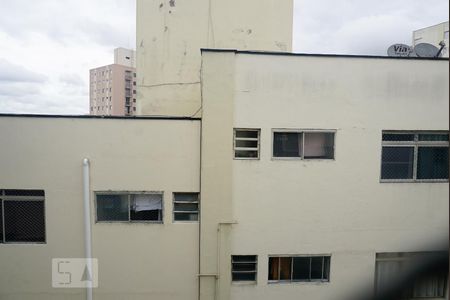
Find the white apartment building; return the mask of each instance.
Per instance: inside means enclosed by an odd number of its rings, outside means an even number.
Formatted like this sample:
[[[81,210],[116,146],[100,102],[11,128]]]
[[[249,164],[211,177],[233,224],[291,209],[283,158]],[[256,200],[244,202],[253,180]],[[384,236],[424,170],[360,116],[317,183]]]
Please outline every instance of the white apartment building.
[[[130,116],[136,114],[136,80],[135,57],[135,51],[123,48],[116,48],[114,51],[114,64],[109,65],[96,68],[90,70],[90,115],[115,116]]]
[[[133,117],[0,115],[0,138],[3,143],[0,159],[0,270],[0,299],[104,299],[212,300],[283,299],[369,299],[388,288],[404,274],[410,275],[408,262],[448,252],[449,217],[448,184],[449,114],[448,59],[407,58],[290,53],[292,1],[252,0],[245,3],[195,0],[188,4],[172,0],[159,3],[139,0],[137,4],[137,105],[140,115]],[[98,288],[52,288],[52,258],[86,258],[88,252],[98,260]],[[402,293],[404,299],[448,299],[448,267],[414,279]],[[272,26],[283,31],[263,30]],[[194,15],[193,23],[184,22]]]
[[[413,47],[420,43],[429,43],[435,46],[439,49],[441,48],[440,43],[442,41],[446,44],[442,52],[442,57],[449,57],[448,49],[449,43],[449,22],[447,21],[431,26],[413,31],[413,38],[412,45]]]

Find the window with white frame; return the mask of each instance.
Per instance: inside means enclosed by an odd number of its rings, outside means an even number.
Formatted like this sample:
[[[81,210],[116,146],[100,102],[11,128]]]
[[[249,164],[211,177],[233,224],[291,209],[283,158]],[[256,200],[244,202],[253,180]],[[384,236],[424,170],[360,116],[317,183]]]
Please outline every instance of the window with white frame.
[[[162,193],[150,193],[115,192],[96,192],[96,217],[97,222],[156,222],[161,223],[163,220],[163,197]]]
[[[234,157],[237,159],[259,159],[260,135],[260,129],[234,129]]]
[[[273,157],[278,158],[290,158],[313,159],[334,159],[334,146],[335,132],[329,131],[305,131],[283,130],[273,130]]]
[[[173,215],[174,221],[194,222],[198,221],[199,215],[199,193],[174,193],[173,202]]]
[[[307,281],[329,282],[330,264],[330,256],[319,255],[317,256],[269,256],[269,265],[268,280],[271,282],[282,282]]]
[[[4,189],[0,191],[0,243],[46,243],[45,212],[44,204],[45,194],[43,190],[30,190]]]
[[[232,275],[232,281],[236,282],[239,281],[245,281],[247,282],[256,281],[257,271],[257,255],[232,255],[231,257],[232,271],[231,269]]]
[[[401,299],[423,299],[429,298],[436,299],[445,298],[448,273],[448,252],[401,252],[399,253],[376,253],[375,289],[377,295],[391,294],[396,290]],[[436,264],[440,260],[446,265],[442,268],[437,268]],[[403,290],[398,291],[400,285]],[[426,266],[431,264],[431,268]]]
[[[383,131],[382,136],[382,146],[381,181],[448,181],[449,171],[449,136],[448,132],[437,132],[413,131],[409,132],[391,131]]]

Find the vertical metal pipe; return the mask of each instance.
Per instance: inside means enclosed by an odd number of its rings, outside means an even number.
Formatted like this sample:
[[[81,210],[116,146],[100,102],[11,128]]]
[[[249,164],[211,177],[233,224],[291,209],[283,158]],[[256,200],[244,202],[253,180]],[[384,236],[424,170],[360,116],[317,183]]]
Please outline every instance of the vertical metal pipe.
[[[90,166],[88,158],[83,158],[83,191],[84,213],[84,222],[85,244],[85,258],[87,259],[88,269],[92,275],[92,265],[91,261],[92,257],[91,232],[90,207]],[[93,293],[92,292],[92,281],[87,281],[86,296],[86,300],[92,300]]]

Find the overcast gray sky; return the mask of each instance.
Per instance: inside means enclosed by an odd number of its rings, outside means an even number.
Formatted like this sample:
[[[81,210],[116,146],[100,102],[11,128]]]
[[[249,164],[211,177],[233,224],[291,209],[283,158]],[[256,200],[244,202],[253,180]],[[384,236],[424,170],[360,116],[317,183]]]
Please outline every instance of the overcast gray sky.
[[[113,59],[113,49],[117,47],[135,48],[135,0],[0,0],[0,10],[2,14],[0,21],[0,113],[11,113],[84,114],[88,113],[88,85],[89,69],[112,63]],[[360,54],[384,55],[388,45],[399,42],[410,44],[412,31],[448,20],[449,0],[295,0],[294,23],[294,52],[315,53]]]

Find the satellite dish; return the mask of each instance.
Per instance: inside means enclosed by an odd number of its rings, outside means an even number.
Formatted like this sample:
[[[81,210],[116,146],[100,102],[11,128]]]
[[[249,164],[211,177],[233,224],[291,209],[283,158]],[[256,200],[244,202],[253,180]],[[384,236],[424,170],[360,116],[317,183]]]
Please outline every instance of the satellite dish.
[[[403,44],[394,44],[390,46],[387,51],[388,56],[401,57],[408,57],[412,51],[411,47],[407,45]]]
[[[419,43],[421,44],[417,44],[414,48],[414,51],[418,57],[437,57],[438,53],[439,55],[439,49],[435,46],[431,44],[427,43]]]

